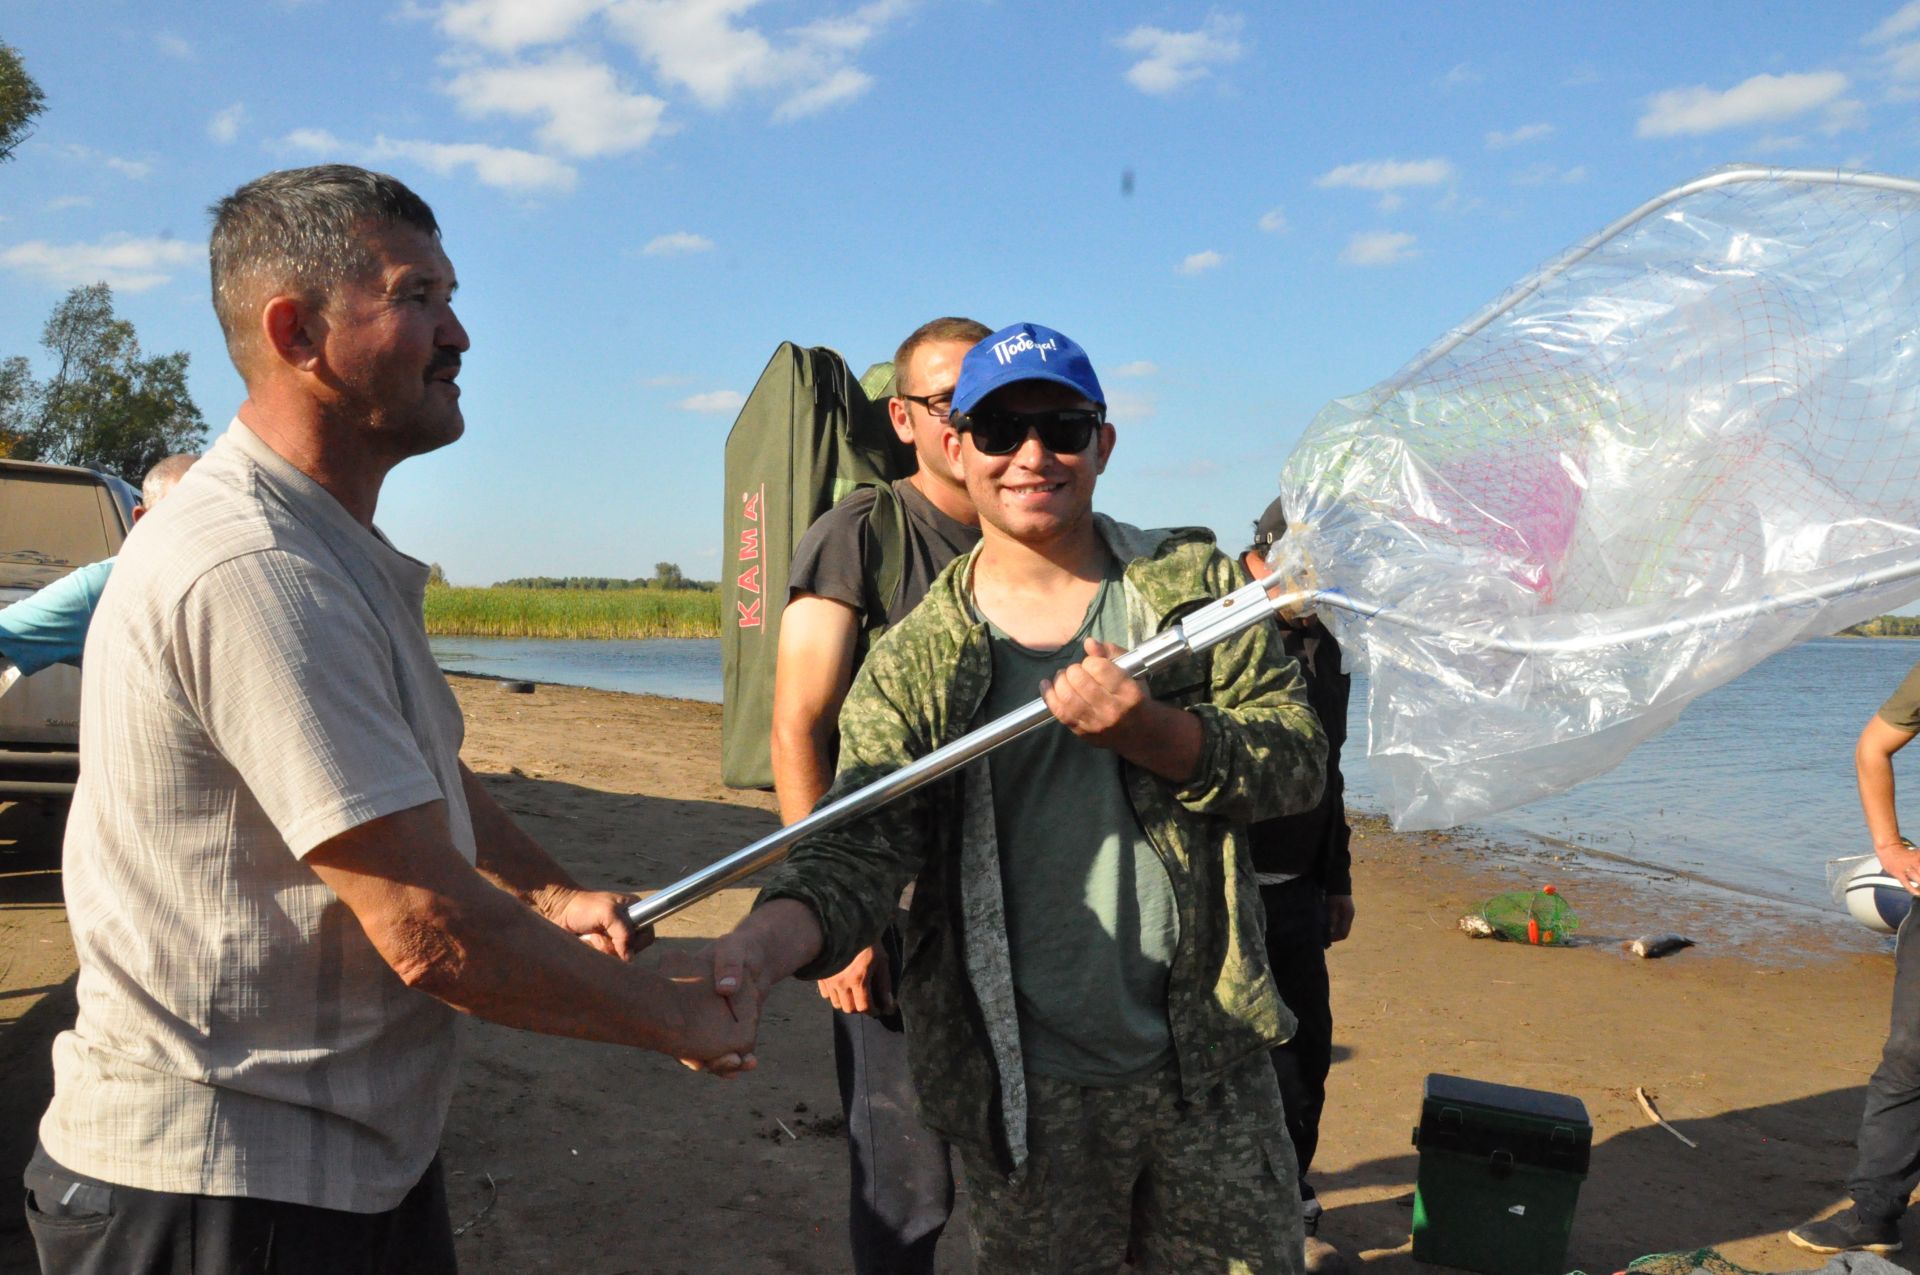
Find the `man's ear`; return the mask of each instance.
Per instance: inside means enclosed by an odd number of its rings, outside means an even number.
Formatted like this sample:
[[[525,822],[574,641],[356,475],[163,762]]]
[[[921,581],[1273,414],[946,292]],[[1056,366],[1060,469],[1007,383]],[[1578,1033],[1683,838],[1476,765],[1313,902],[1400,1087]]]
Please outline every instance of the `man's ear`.
[[[894,431],[899,440],[910,447],[914,445],[914,437],[908,413],[908,405],[903,399],[891,396],[888,400],[888,414]]]
[[[260,319],[262,340],[268,355],[275,361],[302,370],[309,370],[319,360],[326,327],[318,307],[299,297],[282,293],[271,298],[263,305]]]
[[[948,463],[955,476],[964,483],[966,478],[965,451],[961,433],[955,429],[949,428],[943,432],[941,440],[943,452]]]
[[[1109,422],[1103,421],[1099,427],[1097,454],[1098,464],[1095,474],[1103,474],[1116,441],[1115,427]]]

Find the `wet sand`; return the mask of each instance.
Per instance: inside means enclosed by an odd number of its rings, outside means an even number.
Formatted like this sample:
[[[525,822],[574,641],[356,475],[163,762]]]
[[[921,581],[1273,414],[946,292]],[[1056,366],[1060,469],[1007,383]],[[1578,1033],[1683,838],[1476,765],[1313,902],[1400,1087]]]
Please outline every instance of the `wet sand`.
[[[1573,1094],[1585,1101],[1595,1127],[1591,1175],[1583,1185],[1567,1268],[1611,1272],[1644,1253],[1714,1246],[1740,1264],[1772,1271],[1821,1265],[1784,1241],[1784,1228],[1841,1202],[1863,1087],[1884,1036],[1892,963],[1885,946],[1841,915],[1790,909],[1686,885],[1652,869],[1438,834],[1400,834],[1361,819],[1355,840],[1355,937],[1332,950],[1337,1049],[1315,1180],[1328,1211],[1320,1232],[1375,1271],[1416,1270],[1407,1249],[1422,1077],[1434,1071]],[[691,1074],[662,1058],[469,1023],[459,1088],[443,1145],[463,1272],[831,1272],[847,1270],[845,1156],[825,1004],[810,986],[787,984],[769,1001],[758,1072],[730,1084]],[[718,782],[719,706],[549,686],[523,696],[490,679],[452,678],[468,717],[467,760],[525,827],[587,882],[643,891],[665,884],[775,827],[771,797],[733,792]],[[73,962],[59,899],[58,819],[22,805],[0,808],[0,1122],[0,1178],[16,1182],[49,1091],[48,1042],[72,1017]],[[1541,949],[1465,938],[1455,922],[1490,894],[1553,882],[1581,914],[1579,946]],[[661,946],[695,947],[743,913],[752,892],[735,888],[666,923]],[[1700,945],[1659,961],[1637,961],[1619,948],[1627,937],[1675,929]],[[31,1248],[11,1202],[0,1209],[0,1270],[32,1270]],[[943,1271],[973,1271],[959,1220],[942,1246]],[[1697,1149],[1650,1124],[1633,1098],[1639,1085]]]

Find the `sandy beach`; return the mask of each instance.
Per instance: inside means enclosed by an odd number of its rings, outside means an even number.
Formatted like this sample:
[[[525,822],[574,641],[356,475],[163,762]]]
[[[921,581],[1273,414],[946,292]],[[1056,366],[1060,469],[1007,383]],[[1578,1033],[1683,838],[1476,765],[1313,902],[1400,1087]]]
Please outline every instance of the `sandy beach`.
[[[1521,855],[1461,838],[1393,832],[1362,820],[1355,839],[1356,934],[1332,951],[1337,1054],[1315,1180],[1328,1211],[1320,1233],[1379,1272],[1416,1268],[1407,1250],[1422,1077],[1435,1071],[1577,1095],[1594,1121],[1592,1169],[1581,1196],[1567,1268],[1612,1272],[1643,1253],[1714,1246],[1737,1263],[1765,1270],[1811,1269],[1821,1263],[1787,1243],[1783,1229],[1840,1202],[1863,1088],[1884,1035],[1891,962],[1886,947],[1837,913],[1750,914],[1740,900],[1581,856]],[[785,984],[769,1002],[756,1074],[722,1084],[655,1056],[467,1024],[460,1085],[443,1145],[463,1271],[480,1275],[844,1271],[846,1170],[825,1003],[810,985]],[[719,706],[550,686],[515,695],[493,680],[452,678],[469,720],[465,758],[530,832],[588,883],[643,891],[666,883],[775,827],[770,796],[732,792],[718,781]],[[16,1183],[49,1089],[48,1042],[72,1018],[73,959],[59,896],[58,820],[26,806],[0,808],[0,1163],[0,1179]],[[1580,911],[1582,944],[1564,950],[1468,940],[1455,921],[1491,893],[1550,882]],[[752,897],[737,888],[669,921],[658,947],[691,947],[726,928]],[[31,1249],[9,1187],[0,1214],[0,1269],[33,1270]],[[1686,932],[1700,945],[1661,961],[1638,961],[1620,949],[1634,934]],[[974,1270],[958,1220],[943,1245],[943,1270]],[[1650,1123],[1634,1099],[1639,1086],[1695,1148]]]

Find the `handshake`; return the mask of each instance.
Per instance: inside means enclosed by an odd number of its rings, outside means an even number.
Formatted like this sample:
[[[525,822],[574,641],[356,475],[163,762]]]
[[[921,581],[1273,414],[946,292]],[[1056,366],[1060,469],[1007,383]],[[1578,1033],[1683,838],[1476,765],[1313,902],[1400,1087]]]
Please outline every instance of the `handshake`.
[[[688,1068],[729,1079],[758,1066],[754,1051],[762,1006],[770,986],[757,968],[748,968],[730,934],[716,943],[693,953],[671,952],[663,954],[656,968],[670,990],[661,1015],[665,1038],[659,1049],[675,1056]]]
[[[793,900],[777,899],[755,909],[734,930],[696,952],[666,952],[651,969],[625,964],[655,940],[651,929],[635,930],[620,911],[632,896],[569,889],[546,901],[541,912],[587,946],[621,963],[625,988],[615,1012],[635,1029],[606,1035],[596,1030],[572,1033],[638,1045],[679,1058],[687,1067],[729,1078],[757,1066],[754,1050],[765,996],[774,985],[814,959],[823,943],[820,928],[810,908]]]

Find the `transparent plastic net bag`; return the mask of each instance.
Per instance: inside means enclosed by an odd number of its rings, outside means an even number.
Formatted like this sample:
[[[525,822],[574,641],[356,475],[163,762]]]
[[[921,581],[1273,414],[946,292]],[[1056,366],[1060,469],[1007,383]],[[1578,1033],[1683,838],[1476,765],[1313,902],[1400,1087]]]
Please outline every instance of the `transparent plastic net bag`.
[[[1714,173],[1647,205],[1540,270],[1376,389],[1323,408],[1286,463],[1280,486],[1291,529],[1272,554],[1281,577],[1350,596],[1362,614],[1323,605],[1320,612],[1370,680],[1368,759],[1396,827],[1443,828],[1560,791],[1618,763],[1633,746],[1668,726],[1693,699],[1797,640],[1831,633],[1920,597],[1920,184],[1868,175],[1742,169]]]

